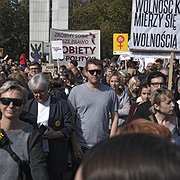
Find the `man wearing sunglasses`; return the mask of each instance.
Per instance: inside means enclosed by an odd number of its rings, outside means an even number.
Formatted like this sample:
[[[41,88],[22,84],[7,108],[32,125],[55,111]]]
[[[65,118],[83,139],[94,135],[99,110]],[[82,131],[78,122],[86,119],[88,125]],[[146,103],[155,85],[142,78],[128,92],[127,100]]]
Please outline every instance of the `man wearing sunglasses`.
[[[111,114],[112,120],[112,128],[110,134],[111,136],[115,135],[117,128],[118,115],[117,112],[117,98],[115,92],[112,88],[101,83],[100,81],[103,74],[103,65],[102,61],[95,59],[89,59],[86,64],[86,75],[88,80],[87,83],[82,84],[74,87],[69,94],[68,101],[74,117],[75,131],[72,138],[73,154],[72,158],[73,174],[74,175],[80,163],[80,162],[84,155],[85,151],[91,148],[97,143],[109,137],[109,119],[110,119],[109,115]]]

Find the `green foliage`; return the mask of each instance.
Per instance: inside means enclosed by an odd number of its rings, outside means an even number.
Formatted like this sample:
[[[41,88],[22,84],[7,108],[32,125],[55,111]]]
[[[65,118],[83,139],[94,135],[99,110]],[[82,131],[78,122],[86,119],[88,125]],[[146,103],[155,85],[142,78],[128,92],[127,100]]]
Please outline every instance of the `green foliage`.
[[[87,1],[77,0],[69,0],[69,29],[79,30],[83,30],[94,29],[101,30],[101,58],[112,58],[112,53],[113,33],[130,33],[131,17],[131,8],[132,0],[91,0]],[[29,43],[29,0],[22,0],[20,4],[15,6],[10,5],[9,0],[0,0],[0,48],[3,47],[6,53],[12,56],[19,55],[24,51],[28,55]]]
[[[24,51],[27,55],[28,54],[29,42],[28,44],[29,34],[29,9],[28,0],[22,0],[20,4],[12,6],[7,0],[1,0],[0,3],[0,47],[3,47],[6,53],[13,57],[20,54]]]
[[[69,27],[70,29],[79,30],[89,30],[87,29],[100,30],[101,32],[101,57],[104,58],[111,58],[112,56],[113,37],[113,33],[126,33],[130,34],[131,18],[131,12],[132,0],[115,0],[111,1],[107,0],[92,0],[83,5],[77,0],[70,0],[70,4],[72,9],[70,11],[70,16]]]

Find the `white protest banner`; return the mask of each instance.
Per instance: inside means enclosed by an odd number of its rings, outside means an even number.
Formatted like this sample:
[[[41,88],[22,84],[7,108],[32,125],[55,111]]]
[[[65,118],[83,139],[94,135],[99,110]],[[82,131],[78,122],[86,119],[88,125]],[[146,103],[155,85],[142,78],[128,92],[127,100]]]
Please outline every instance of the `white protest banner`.
[[[54,69],[54,64],[52,63],[44,63],[42,66],[42,72],[46,73],[50,73],[48,72],[53,73]]]
[[[29,58],[31,62],[35,62],[38,63],[39,61],[39,59],[43,58],[43,46],[44,48],[43,43],[43,41],[32,41],[29,43],[29,47],[30,51],[29,54]]]
[[[180,51],[180,0],[133,0],[132,9],[131,35],[129,46],[130,50],[136,50],[165,51]]]
[[[100,59],[100,31],[98,30],[83,30],[79,31],[73,30],[63,30],[51,29],[50,36],[51,41],[55,41],[62,40],[63,46],[64,59],[59,63],[66,65],[70,62],[68,61],[74,60],[78,61],[78,65],[80,66],[84,66],[86,62],[89,58],[95,58]]]
[[[59,41],[51,41],[51,45],[52,59],[54,60],[63,59],[63,53],[62,40],[57,40]]]

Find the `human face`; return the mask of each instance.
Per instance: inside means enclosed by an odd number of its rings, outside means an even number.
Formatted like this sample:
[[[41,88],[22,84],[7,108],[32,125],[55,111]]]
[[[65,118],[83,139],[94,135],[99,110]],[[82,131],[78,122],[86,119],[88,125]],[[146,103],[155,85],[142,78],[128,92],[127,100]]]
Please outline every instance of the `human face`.
[[[178,93],[180,93],[180,79],[178,79],[177,86]]]
[[[117,76],[112,76],[110,80],[110,86],[114,89],[116,90],[119,89],[120,84],[119,80]]]
[[[140,82],[139,81],[135,83],[132,87],[132,92],[137,92],[138,91],[140,86]]]
[[[43,103],[47,100],[49,96],[48,89],[36,89],[38,90],[33,90],[32,92],[34,96],[34,98],[38,101],[36,102]]]
[[[110,65],[110,66],[113,70],[117,69],[117,64],[114,62],[113,61]]]
[[[112,71],[111,67],[110,69],[109,67],[106,71],[106,75],[109,76],[111,75]]]
[[[141,93],[141,97],[144,103],[146,101],[150,98],[150,89],[145,87],[143,89],[142,87]]]
[[[98,84],[100,83],[100,79],[102,75],[102,71],[101,67],[98,66],[94,64],[90,64],[88,65],[87,74],[88,82],[93,85]]]
[[[160,70],[162,68],[162,64],[160,62],[156,62],[157,68],[158,69]]]
[[[148,72],[152,72],[153,70],[153,63],[148,63],[146,67],[146,69]]]
[[[40,58],[38,62],[40,64],[42,64],[42,60]]]
[[[160,105],[156,105],[156,109],[158,110],[162,113],[168,115],[170,115],[174,113],[174,109],[175,107],[174,103],[171,98],[168,97],[164,95],[162,95],[163,97],[161,102]]]
[[[3,100],[2,103],[0,100],[0,109],[2,114],[2,118],[11,119],[18,119],[24,107],[24,103],[20,105],[16,106],[13,102],[9,102],[11,103],[8,105],[3,104]],[[9,90],[7,91],[0,95],[2,96],[0,98],[5,98],[18,99],[23,100],[23,95],[20,91],[16,90]]]
[[[160,88],[164,85],[164,81],[162,77],[158,77],[151,79],[150,90],[152,92]]]
[[[41,72],[40,67],[39,69],[38,65],[33,65],[29,67],[31,76],[33,76]]]

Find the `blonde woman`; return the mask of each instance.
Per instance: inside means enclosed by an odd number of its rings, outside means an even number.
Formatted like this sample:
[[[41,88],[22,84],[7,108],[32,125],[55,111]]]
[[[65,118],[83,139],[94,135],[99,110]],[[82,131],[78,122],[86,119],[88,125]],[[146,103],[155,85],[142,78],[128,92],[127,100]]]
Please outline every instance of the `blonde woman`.
[[[129,98],[127,92],[127,88],[125,88],[124,83],[123,77],[120,73],[116,72],[113,72],[110,77],[109,82],[110,82],[110,86],[114,89],[118,98],[118,111],[119,119],[118,126],[119,126],[126,122],[127,117],[129,112],[130,106]]]
[[[139,95],[139,88],[141,83],[139,79],[137,78],[139,77],[134,76],[132,77],[131,77],[128,83],[128,94],[130,99],[130,103],[132,104],[135,103]]]
[[[171,91],[167,89],[158,89],[153,92],[152,92],[150,100],[151,102],[151,115],[149,116],[150,120],[166,127],[170,130],[172,137],[172,141],[177,143],[178,145],[179,143],[178,117],[176,116],[175,109],[175,105],[173,99],[174,99],[173,95]]]

